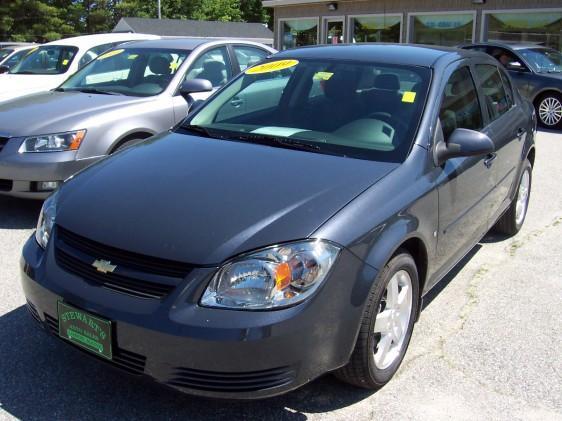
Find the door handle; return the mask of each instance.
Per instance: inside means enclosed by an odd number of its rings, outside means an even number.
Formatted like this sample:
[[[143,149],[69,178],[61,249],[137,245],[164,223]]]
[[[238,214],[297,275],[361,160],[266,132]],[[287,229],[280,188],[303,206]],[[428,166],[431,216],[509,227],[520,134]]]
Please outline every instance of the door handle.
[[[523,136],[526,132],[527,131],[523,128],[519,128],[516,133],[516,137],[517,136],[519,140],[521,140]]]
[[[236,108],[240,107],[243,103],[244,101],[241,99],[237,97],[234,97],[230,102],[231,105]]]
[[[488,168],[490,168],[497,157],[497,154],[495,153],[489,153],[484,161],[484,165]]]

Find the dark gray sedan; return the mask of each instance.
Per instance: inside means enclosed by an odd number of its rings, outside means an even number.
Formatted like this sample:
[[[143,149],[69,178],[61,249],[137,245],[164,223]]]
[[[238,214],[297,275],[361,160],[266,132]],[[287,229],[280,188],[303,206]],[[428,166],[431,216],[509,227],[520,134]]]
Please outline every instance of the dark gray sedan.
[[[127,43],[103,54],[77,72],[59,87],[51,91],[26,96],[0,103],[0,194],[26,198],[45,198],[69,176],[104,157],[172,127],[186,117],[191,103],[204,99],[250,65],[260,61],[275,51],[265,45],[243,40],[228,40],[175,38]],[[208,91],[189,95],[182,90],[182,84],[195,78],[207,79],[210,83]]]
[[[492,227],[513,236],[524,223],[531,187],[536,123],[531,104],[512,89],[507,74],[490,55],[460,50],[401,45],[357,45],[353,46],[322,46],[284,51],[245,71],[216,94],[174,130],[132,147],[81,172],[45,201],[36,232],[23,249],[22,282],[31,315],[52,335],[130,373],[144,375],[185,392],[214,397],[248,399],[271,396],[292,390],[329,371],[355,386],[377,389],[392,378],[404,356],[425,296]],[[193,92],[206,86],[196,79],[188,86]]]
[[[534,44],[504,43],[482,43],[462,46],[462,48],[484,52],[493,56],[507,69],[515,85],[519,90],[521,94],[532,102],[536,110],[539,124],[547,128],[562,129],[562,55],[559,51],[549,48]]]

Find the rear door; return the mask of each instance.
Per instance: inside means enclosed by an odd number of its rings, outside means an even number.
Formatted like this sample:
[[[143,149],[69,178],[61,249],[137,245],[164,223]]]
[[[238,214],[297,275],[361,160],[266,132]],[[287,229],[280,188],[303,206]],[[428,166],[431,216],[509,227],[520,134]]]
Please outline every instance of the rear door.
[[[491,193],[494,186],[492,173],[487,164],[488,156],[450,158],[442,166],[438,180],[439,210],[439,226],[437,248],[437,267],[441,267],[441,271],[446,271],[462,257],[474,243],[482,237],[487,229],[492,203]],[[447,141],[455,129],[462,128],[480,131],[489,135],[489,129],[485,128],[482,109],[473,77],[470,71],[469,63],[466,59],[461,66],[450,72],[444,87],[439,114],[439,119],[435,133],[435,145]]]
[[[487,128],[491,138],[495,145],[494,159],[487,161],[494,178],[494,207],[490,215],[492,224],[509,203],[510,191],[516,177],[518,165],[522,151],[523,141],[526,135],[526,120],[520,105],[516,101],[510,81],[504,70],[494,64],[474,63],[474,69],[478,83],[481,101],[485,106],[484,115]]]

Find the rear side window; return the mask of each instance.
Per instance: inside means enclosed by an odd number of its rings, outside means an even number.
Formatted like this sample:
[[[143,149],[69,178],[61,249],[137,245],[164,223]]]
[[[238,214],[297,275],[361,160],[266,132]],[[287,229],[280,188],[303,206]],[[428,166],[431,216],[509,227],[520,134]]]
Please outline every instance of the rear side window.
[[[440,112],[440,119],[445,141],[446,141],[455,129],[460,128],[475,130],[481,130],[483,126],[483,119],[475,85],[470,72],[467,67],[463,67],[452,74],[446,85],[441,107]]]
[[[245,69],[254,65],[260,62],[267,57],[270,53],[267,51],[259,48],[246,46],[237,46],[236,44],[233,48],[239,65],[240,71],[244,71]]]
[[[487,110],[490,117],[490,121],[494,121],[509,110],[513,100],[511,98],[511,104],[498,69],[497,67],[492,65],[481,64],[476,66],[476,71],[485,100]]]

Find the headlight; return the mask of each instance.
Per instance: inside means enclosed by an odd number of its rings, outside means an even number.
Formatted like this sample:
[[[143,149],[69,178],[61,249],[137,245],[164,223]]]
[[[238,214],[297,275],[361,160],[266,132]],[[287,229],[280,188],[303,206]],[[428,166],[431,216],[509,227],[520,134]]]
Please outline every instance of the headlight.
[[[38,152],[53,152],[78,150],[86,134],[86,130],[79,130],[77,131],[62,133],[34,136],[25,138],[19,149],[19,153]]]
[[[286,244],[265,249],[236,258],[222,266],[212,279],[201,299],[201,306],[239,309],[270,309],[292,305],[301,302],[314,293],[325,279],[339,252],[340,248],[331,243],[320,240],[313,240]]]
[[[57,202],[58,190],[45,200],[40,213],[38,222],[35,234],[35,237],[39,245],[44,249],[46,248],[55,222]]]

